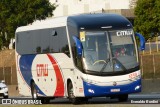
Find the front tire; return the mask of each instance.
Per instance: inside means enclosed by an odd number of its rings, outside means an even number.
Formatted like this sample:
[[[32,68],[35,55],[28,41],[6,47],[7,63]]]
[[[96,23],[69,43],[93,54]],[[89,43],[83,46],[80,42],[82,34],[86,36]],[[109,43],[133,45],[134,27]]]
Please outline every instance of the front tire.
[[[70,101],[72,104],[76,104],[80,103],[80,102],[79,98],[78,98],[74,96],[74,92],[73,89],[74,91],[72,83],[70,82],[69,81],[67,89],[68,93],[68,97]]]
[[[43,97],[45,98],[42,97],[38,97],[37,91],[35,87],[36,86],[34,82],[32,82],[31,87],[31,91],[32,99],[35,100],[41,100],[42,104],[49,104],[50,103],[50,99],[48,98]]]
[[[37,100],[38,97],[36,88],[35,87],[35,83],[33,81],[31,84],[31,92],[32,98],[33,100]]]

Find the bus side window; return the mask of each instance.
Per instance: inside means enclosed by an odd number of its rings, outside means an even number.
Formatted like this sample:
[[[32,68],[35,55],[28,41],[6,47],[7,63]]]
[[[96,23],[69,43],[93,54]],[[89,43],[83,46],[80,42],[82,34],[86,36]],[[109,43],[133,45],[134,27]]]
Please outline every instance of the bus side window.
[[[39,45],[36,49],[36,53],[41,53],[41,47]]]
[[[18,39],[19,35],[17,33],[16,35],[16,41],[18,44]]]
[[[52,36],[57,36],[57,31],[53,30],[52,32]]]
[[[63,53],[67,55],[69,58],[70,56],[69,48],[67,36],[66,27],[57,27],[59,28],[50,29],[51,35],[49,38],[50,38],[49,43],[50,41],[50,47],[47,47],[49,48],[43,51],[50,51],[52,53]]]
[[[65,53],[66,55],[70,57],[69,48],[68,44],[65,45],[65,46],[61,48],[61,52]]]

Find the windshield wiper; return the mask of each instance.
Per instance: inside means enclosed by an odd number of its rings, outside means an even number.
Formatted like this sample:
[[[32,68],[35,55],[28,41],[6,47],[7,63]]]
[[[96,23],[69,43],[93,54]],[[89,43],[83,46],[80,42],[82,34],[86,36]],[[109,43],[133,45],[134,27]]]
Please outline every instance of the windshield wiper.
[[[100,71],[101,72],[103,72],[106,67],[107,66],[109,61],[110,61],[110,58],[107,58],[105,61],[107,62],[105,63]]]
[[[119,64],[123,71],[126,71],[127,69],[125,67],[117,58],[113,57],[112,60],[113,61],[114,60]],[[106,67],[107,66],[109,61],[110,61],[110,59],[109,57],[106,61],[106,63],[105,63],[100,71],[101,72],[103,72]],[[114,67],[115,63],[113,63],[113,73],[114,71]]]
[[[116,63],[120,64],[120,66],[124,72],[125,71],[127,70],[123,64],[115,57],[114,57],[111,59],[116,61]],[[114,71],[115,68],[115,63],[113,63],[113,73],[115,70]]]

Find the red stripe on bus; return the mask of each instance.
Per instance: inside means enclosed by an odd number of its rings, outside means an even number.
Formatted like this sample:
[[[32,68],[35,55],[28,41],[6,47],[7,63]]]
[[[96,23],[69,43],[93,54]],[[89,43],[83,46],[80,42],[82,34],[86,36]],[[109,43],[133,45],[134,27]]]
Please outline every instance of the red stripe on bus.
[[[47,54],[47,55],[52,63],[52,65],[55,71],[57,84],[56,87],[56,89],[54,93],[54,96],[64,96],[64,83],[60,68],[59,67],[57,62],[56,61],[51,55]]]

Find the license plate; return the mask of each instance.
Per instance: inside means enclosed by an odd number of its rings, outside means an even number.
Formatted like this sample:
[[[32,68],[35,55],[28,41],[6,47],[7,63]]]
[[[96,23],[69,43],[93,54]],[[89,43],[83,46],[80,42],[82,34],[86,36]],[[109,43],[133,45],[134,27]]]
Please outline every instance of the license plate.
[[[111,89],[111,92],[120,92],[120,89]]]

